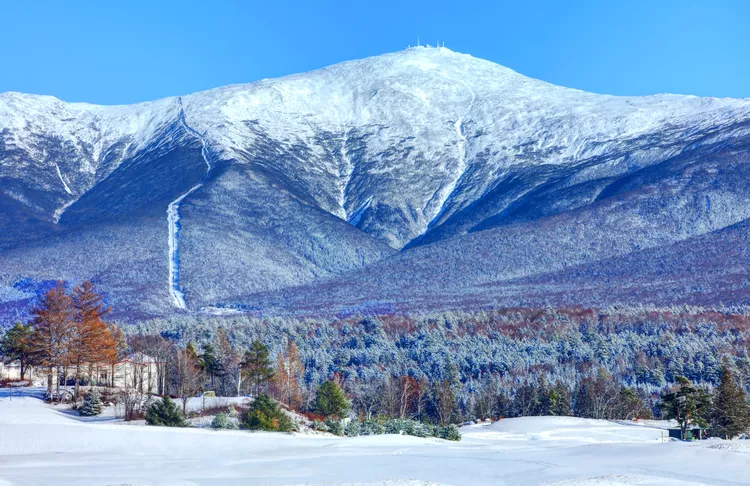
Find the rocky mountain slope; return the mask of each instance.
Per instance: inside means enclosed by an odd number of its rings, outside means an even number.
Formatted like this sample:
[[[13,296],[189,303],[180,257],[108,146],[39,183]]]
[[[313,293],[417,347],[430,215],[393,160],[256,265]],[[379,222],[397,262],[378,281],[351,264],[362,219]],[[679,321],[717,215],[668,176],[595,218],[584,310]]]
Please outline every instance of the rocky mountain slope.
[[[48,280],[92,278],[108,292],[116,311],[136,317],[227,307],[265,312],[358,312],[442,306],[639,303],[744,303],[746,297],[717,281],[708,297],[680,285],[664,290],[678,273],[687,286],[701,277],[682,274],[683,264],[726,240],[724,235],[742,233],[750,208],[747,147],[750,140],[750,100],[700,98],[688,96],[615,97],[582,92],[530,79],[496,64],[440,48],[414,49],[336,65],[313,72],[128,106],[109,107],[66,103],[51,97],[0,93],[0,313],[22,312]],[[666,283],[641,298],[620,291],[653,266],[659,254],[670,261],[648,278]],[[744,262],[727,262],[714,253],[710,269],[743,268]],[[627,270],[603,277],[614,268]]]

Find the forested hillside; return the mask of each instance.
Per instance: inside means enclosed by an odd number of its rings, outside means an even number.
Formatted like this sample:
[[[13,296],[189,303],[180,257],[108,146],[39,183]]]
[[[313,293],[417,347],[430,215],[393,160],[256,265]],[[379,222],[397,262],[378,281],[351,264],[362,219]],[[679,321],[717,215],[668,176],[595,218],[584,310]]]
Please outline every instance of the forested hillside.
[[[530,415],[545,400],[537,391],[554,389],[568,396],[569,403],[583,407],[586,394],[597,393],[619,394],[625,385],[647,409],[654,405],[657,396],[681,375],[706,388],[718,384],[723,360],[727,359],[750,387],[750,315],[740,310],[717,312],[697,308],[647,309],[610,309],[602,311],[584,310],[516,309],[488,312],[355,318],[327,321],[280,319],[261,320],[242,316],[227,318],[185,318],[159,319],[125,328],[130,334],[157,334],[183,342],[210,343],[222,328],[233,345],[247,348],[257,338],[269,346],[272,355],[283,351],[291,339],[298,346],[304,367],[304,387],[310,390],[335,375],[351,395],[366,400],[382,394],[384,389],[407,377],[433,387],[447,381],[456,397],[457,411],[463,419],[476,416],[478,403],[501,415]]]

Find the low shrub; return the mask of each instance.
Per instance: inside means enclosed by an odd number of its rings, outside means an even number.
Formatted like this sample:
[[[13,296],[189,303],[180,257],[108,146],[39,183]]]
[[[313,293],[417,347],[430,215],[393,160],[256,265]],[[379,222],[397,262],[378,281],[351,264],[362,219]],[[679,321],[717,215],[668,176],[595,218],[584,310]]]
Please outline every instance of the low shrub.
[[[350,420],[344,429],[344,434],[348,437],[354,437],[360,435],[360,423],[355,420]]]
[[[390,419],[388,420],[366,420],[361,423],[353,420],[344,427],[342,422],[338,421],[314,422],[313,427],[317,430],[322,430],[349,437],[365,435],[400,434],[421,437],[435,437],[447,440],[460,441],[461,437],[458,428],[454,425],[443,427],[408,419]]]
[[[447,440],[456,441],[460,441],[461,437],[460,433],[458,429],[455,425],[452,424],[442,428],[439,432],[438,437]]]
[[[366,420],[360,424],[360,435],[381,435],[386,433],[385,427],[380,421],[374,420]]]
[[[215,429],[234,429],[238,428],[237,424],[229,418],[228,414],[223,412],[219,412],[214,418],[211,423],[211,427]]]
[[[328,418],[325,422],[325,425],[330,433],[339,436],[344,436],[344,428],[342,420]]]
[[[312,429],[323,432],[330,432],[330,431],[325,421],[316,419],[312,421]]]
[[[150,425],[173,427],[185,427],[186,425],[183,415],[175,402],[170,397],[165,397],[161,400],[155,401],[148,409],[145,415],[146,422]]]

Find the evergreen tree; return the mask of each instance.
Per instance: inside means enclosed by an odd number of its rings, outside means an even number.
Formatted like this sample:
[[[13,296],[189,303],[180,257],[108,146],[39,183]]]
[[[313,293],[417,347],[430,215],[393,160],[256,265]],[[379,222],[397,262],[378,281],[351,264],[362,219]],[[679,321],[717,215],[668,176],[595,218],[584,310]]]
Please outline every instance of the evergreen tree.
[[[715,390],[710,418],[711,425],[713,432],[725,439],[730,439],[747,431],[750,426],[750,409],[745,391],[736,381],[729,368],[726,364],[722,369],[720,384]]]
[[[242,363],[244,373],[253,389],[255,397],[258,397],[264,389],[267,383],[274,378],[275,374],[272,364],[269,357],[269,348],[256,339],[246,353]]]
[[[705,391],[695,387],[687,378],[678,375],[676,378],[679,384],[679,389],[662,397],[659,406],[667,419],[676,419],[681,429],[682,440],[685,440],[688,425],[695,424],[704,427],[706,426],[706,415],[708,412],[710,404],[710,395]]]
[[[0,341],[0,356],[5,363],[18,361],[20,366],[20,376],[21,380],[25,379],[25,375],[28,367],[31,363],[33,355],[32,339],[33,333],[33,327],[30,325],[24,325],[20,323],[16,323],[13,327],[7,330]]]
[[[529,384],[525,384],[518,389],[513,400],[513,414],[518,417],[534,416],[543,415],[548,415],[549,407],[549,398],[546,394],[546,390],[543,383],[541,385]]]
[[[200,364],[201,368],[209,377],[212,391],[215,387],[215,377],[219,376],[223,376],[225,372],[223,364],[217,356],[212,345],[207,343],[202,346],[203,353],[200,356]]]
[[[566,416],[571,415],[572,411],[571,396],[571,392],[562,382],[558,381],[555,385],[549,388],[548,393],[549,414],[555,416]]]
[[[196,360],[196,362],[198,362],[199,358],[197,351],[194,344],[192,342],[188,342],[188,343],[185,348],[185,351],[189,354],[191,358]]]
[[[323,383],[318,387],[317,391],[315,407],[316,412],[328,416],[342,418],[346,415],[350,408],[350,404],[341,388],[333,381],[330,380]]]
[[[148,409],[145,417],[147,424],[152,425],[172,427],[186,427],[183,415],[176,404],[169,396],[165,396],[162,400],[154,402]]]
[[[101,414],[102,410],[102,404],[98,390],[95,389],[86,394],[83,402],[78,411],[81,416],[95,416]]]
[[[450,380],[444,380],[435,384],[432,387],[434,405],[441,425],[445,425],[449,423],[455,410],[455,396]]]
[[[259,430],[289,432],[294,430],[295,426],[293,422],[267,394],[261,393],[253,402],[250,409],[242,416],[241,422],[242,428],[253,430]]]

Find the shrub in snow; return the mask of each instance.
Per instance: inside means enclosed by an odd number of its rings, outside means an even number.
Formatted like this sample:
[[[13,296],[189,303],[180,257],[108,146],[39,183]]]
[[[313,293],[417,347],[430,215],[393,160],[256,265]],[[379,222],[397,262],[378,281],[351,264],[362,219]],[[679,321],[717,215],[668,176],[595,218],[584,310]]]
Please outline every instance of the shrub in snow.
[[[78,411],[81,416],[95,416],[101,414],[102,410],[102,404],[98,390],[95,389],[87,393],[82,404],[79,408]]]
[[[348,437],[352,437],[359,436],[361,432],[361,426],[359,422],[355,420],[351,420],[345,427],[344,434]]]
[[[326,419],[325,424],[329,432],[335,435],[340,436],[344,436],[344,427],[342,421],[337,419],[332,419],[328,418],[330,419]]]
[[[166,396],[162,400],[154,402],[148,409],[145,417],[147,424],[152,425],[175,427],[185,427],[186,425],[184,418],[176,403],[170,397]]]
[[[315,419],[312,424],[312,428],[317,431],[325,432],[329,432],[329,429],[325,422]]]
[[[226,413],[220,412],[214,418],[211,423],[211,427],[215,429],[237,429],[237,424],[232,420],[229,417]]]
[[[384,425],[378,421],[374,420],[366,420],[361,424],[360,431],[360,435],[380,435],[386,433]]]
[[[243,428],[251,430],[258,430],[288,432],[294,431],[297,427],[293,422],[268,395],[263,393],[258,396],[253,402],[250,409],[242,416],[241,424]]]
[[[376,420],[366,420],[361,423],[354,420],[348,423],[344,429],[344,434],[349,437],[353,437],[359,435],[370,435],[393,434],[409,435],[419,437],[437,437],[442,439],[460,441],[461,437],[457,427],[455,425],[451,425],[444,427],[409,419],[396,418],[382,421]],[[325,421],[327,422],[321,426],[330,428],[330,421]]]
[[[392,419],[384,423],[385,433],[409,435],[419,437],[439,437],[439,428],[433,425],[409,419],[398,419]]]
[[[459,430],[455,425],[452,424],[442,428],[439,432],[438,437],[446,440],[459,441],[461,440],[461,436]]]

